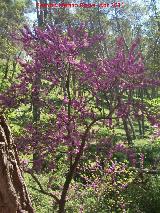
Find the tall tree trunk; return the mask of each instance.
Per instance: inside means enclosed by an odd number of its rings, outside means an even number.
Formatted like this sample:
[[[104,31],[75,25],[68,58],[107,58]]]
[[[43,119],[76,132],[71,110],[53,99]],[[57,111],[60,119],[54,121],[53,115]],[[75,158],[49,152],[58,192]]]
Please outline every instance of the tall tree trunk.
[[[24,181],[20,167],[20,165],[16,147],[13,140],[11,135],[10,130],[3,115],[0,115],[0,213],[32,213],[34,212]]]
[[[132,133],[133,140],[137,139],[136,138],[136,136],[133,123],[132,119],[129,117],[128,120]]]
[[[38,123],[40,120],[40,116],[41,112],[40,109],[40,91],[39,93],[41,86],[41,77],[39,73],[35,73],[36,77],[35,75],[35,81],[34,81],[32,86],[34,90],[34,92],[32,92],[32,110],[33,120],[34,126],[36,130],[36,134],[38,135]],[[39,158],[40,158],[40,154],[37,148],[39,146],[39,142],[36,138],[36,147],[33,152],[33,168],[36,172],[37,170],[37,163],[36,163]]]
[[[124,118],[123,120],[123,124],[126,135],[127,141],[128,141],[128,145],[132,145],[132,138],[130,132],[130,130],[128,126],[127,119]]]
[[[138,125],[139,131],[139,135],[142,136],[142,127],[140,119],[138,117]]]
[[[142,114],[142,135],[144,138],[145,132],[145,124],[144,126],[145,123],[144,118],[144,114]]]

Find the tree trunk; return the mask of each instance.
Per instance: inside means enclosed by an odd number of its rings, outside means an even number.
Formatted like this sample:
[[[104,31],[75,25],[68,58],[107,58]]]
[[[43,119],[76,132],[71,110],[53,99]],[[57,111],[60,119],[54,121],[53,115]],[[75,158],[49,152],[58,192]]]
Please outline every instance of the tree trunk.
[[[12,138],[9,127],[8,126],[4,117],[4,116],[0,115],[0,213],[32,213],[34,212],[24,181],[20,167],[20,165],[16,147]]]
[[[136,137],[136,136],[133,123],[131,118],[129,116],[128,120],[130,127],[132,131],[132,136],[135,141]]]
[[[128,141],[128,145],[132,145],[132,138],[130,132],[130,130],[127,123],[127,119],[124,118],[123,120],[123,124],[126,135],[127,141]]]
[[[138,125],[139,131],[139,135],[142,136],[142,127],[140,119],[138,117]]]

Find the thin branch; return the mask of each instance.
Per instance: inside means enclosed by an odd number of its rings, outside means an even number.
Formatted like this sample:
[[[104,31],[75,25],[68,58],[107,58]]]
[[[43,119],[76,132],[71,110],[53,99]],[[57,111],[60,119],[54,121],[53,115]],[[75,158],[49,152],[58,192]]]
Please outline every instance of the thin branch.
[[[154,175],[159,175],[160,174],[160,170],[152,169],[138,169],[138,172],[141,173],[149,174]]]
[[[34,188],[36,190],[42,193],[51,197],[59,204],[59,200],[57,196],[52,193],[45,191],[45,190],[42,186],[40,182],[36,176],[36,174],[35,176],[32,172],[28,171],[26,172],[29,173],[38,185],[40,189]]]

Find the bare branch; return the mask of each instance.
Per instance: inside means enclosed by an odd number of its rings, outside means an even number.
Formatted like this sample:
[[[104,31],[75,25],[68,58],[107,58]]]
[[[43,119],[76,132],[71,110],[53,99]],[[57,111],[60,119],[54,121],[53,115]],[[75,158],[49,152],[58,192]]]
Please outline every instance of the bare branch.
[[[59,200],[57,196],[52,193],[46,191],[42,186],[40,182],[36,176],[36,174],[35,176],[32,172],[28,171],[26,172],[29,173],[38,185],[40,189],[35,188],[31,187],[34,189],[42,193],[51,197],[59,204]]]

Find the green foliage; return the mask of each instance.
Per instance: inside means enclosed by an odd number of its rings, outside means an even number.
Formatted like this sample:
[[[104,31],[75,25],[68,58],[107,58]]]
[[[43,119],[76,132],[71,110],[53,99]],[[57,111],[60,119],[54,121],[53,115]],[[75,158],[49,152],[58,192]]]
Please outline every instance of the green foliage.
[[[159,169],[160,155],[160,151],[159,153],[160,147],[160,140],[158,139],[152,142],[150,142],[141,147],[139,147],[139,152],[144,153],[145,159],[145,168],[146,166],[149,167],[153,167],[155,169]]]
[[[130,186],[128,190],[127,195],[133,201],[130,207],[130,208],[129,212],[132,213],[136,212],[145,213],[151,213],[151,212],[155,213],[159,213],[160,209],[160,177],[159,175],[155,176],[145,175],[141,177],[139,175],[137,182],[136,182]]]

